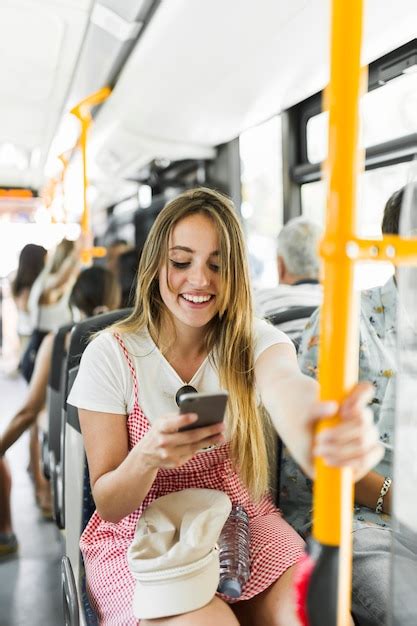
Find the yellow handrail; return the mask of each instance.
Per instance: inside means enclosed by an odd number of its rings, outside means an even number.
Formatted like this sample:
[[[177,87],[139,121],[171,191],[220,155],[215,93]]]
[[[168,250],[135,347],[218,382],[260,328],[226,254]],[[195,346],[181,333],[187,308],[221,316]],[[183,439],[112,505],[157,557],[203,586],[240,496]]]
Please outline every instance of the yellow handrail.
[[[358,355],[358,302],[354,287],[354,261],[346,252],[346,245],[356,233],[356,185],[358,165],[358,136],[359,124],[358,105],[361,83],[360,55],[362,26],[362,0],[333,0],[332,13],[331,57],[330,82],[326,96],[329,109],[329,148],[326,168],[328,179],[327,217],[324,238],[321,248],[324,264],[324,297],[321,315],[319,366],[320,399],[342,401],[357,381]],[[315,469],[313,522],[313,538],[321,545],[339,548],[338,569],[337,626],[347,626],[350,622],[351,526],[353,495],[351,469],[328,467],[320,457],[316,462]],[[319,429],[338,422],[339,418],[334,418],[320,421]]]
[[[320,324],[319,379],[321,399],[342,401],[357,381],[358,361],[358,295],[354,289],[354,266],[357,261],[389,261],[397,265],[417,265],[417,240],[389,234],[378,240],[357,237],[356,200],[356,185],[360,154],[357,148],[359,123],[358,108],[361,84],[360,54],[362,26],[362,0],[332,0],[332,36],[330,84],[326,95],[329,112],[329,147],[326,171],[328,178],[327,216],[325,233],[320,249],[324,267],[324,297]],[[348,626],[350,622],[351,562],[351,536],[353,493],[352,475],[350,469],[329,467],[319,457],[315,465],[313,516],[313,538],[323,548],[337,549],[337,600],[335,613],[328,611],[325,603],[316,612],[322,615],[308,615],[312,624],[324,624],[334,626]],[[318,429],[338,423],[338,415],[321,421]],[[327,604],[332,604],[333,599],[328,597]]]
[[[90,226],[90,218],[87,197],[88,182],[87,169],[87,145],[88,131],[92,122],[91,109],[106,100],[111,93],[110,87],[105,87],[85,98],[69,111],[79,119],[81,125],[80,144],[82,160],[83,176],[83,210],[80,224],[83,235],[90,235],[91,231]],[[85,265],[89,265],[93,257],[100,257],[105,256],[106,252],[105,248],[91,246],[82,251],[82,260]]]

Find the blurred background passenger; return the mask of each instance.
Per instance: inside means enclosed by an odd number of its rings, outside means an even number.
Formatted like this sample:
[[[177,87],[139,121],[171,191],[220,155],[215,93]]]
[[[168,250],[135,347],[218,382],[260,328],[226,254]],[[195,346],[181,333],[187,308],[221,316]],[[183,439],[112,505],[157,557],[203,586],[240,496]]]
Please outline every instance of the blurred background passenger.
[[[257,316],[264,317],[295,306],[312,306],[321,304],[322,292],[319,282],[319,263],[318,248],[322,233],[321,226],[303,217],[297,217],[287,222],[280,231],[277,240],[277,266],[279,283],[276,287],[259,290],[255,293],[255,304]]]
[[[314,222],[302,217],[298,217],[287,222],[281,230],[277,240],[277,267],[279,279],[279,283],[276,287],[262,289],[254,292],[256,316],[271,318],[275,315],[296,307],[304,307],[319,306],[322,301],[322,289],[319,283],[320,264],[318,252],[319,242],[322,235],[322,229]],[[300,317],[279,324],[279,328],[287,334],[297,346],[299,338],[309,317]]]
[[[17,550],[17,541],[13,532],[10,509],[10,498],[11,482],[9,469],[3,456],[24,431],[36,423],[37,417],[45,406],[47,385],[50,371],[54,334],[50,333],[43,341],[36,358],[34,372],[22,407],[10,421],[0,439],[0,556],[12,553]],[[102,267],[92,267],[81,272],[73,287],[69,299],[69,305],[76,313],[78,319],[88,317],[107,311],[117,309],[120,305],[120,299],[121,291],[116,279],[110,271]],[[40,460],[38,454],[37,463],[37,471],[34,472],[36,497],[37,502],[46,518],[51,516],[50,489],[49,482],[44,478],[40,468]]]
[[[37,352],[45,336],[50,332],[56,332],[59,327],[72,321],[71,312],[69,308],[69,298],[72,286],[81,268],[79,261],[84,240],[80,238],[76,243],[66,239],[62,240],[47,260],[43,269],[34,282],[30,291],[28,303],[32,332],[29,343],[21,360],[20,369],[25,380],[29,382],[32,375]]]
[[[17,309],[17,330],[19,338],[21,356],[26,347],[32,332],[28,304],[30,291],[35,280],[44,268],[47,251],[43,246],[32,244],[27,244],[21,251],[19,258],[17,271],[11,286],[12,295]]]
[[[359,380],[372,381],[375,391],[371,407],[385,453],[379,464],[355,485],[355,505],[354,509],[352,607],[353,613],[359,624],[366,626],[379,626],[387,621],[387,601],[390,596],[391,508],[393,490],[392,469],[393,437],[394,433],[397,326],[396,322],[398,299],[395,275],[383,285],[361,292],[359,364]],[[281,470],[279,505],[287,521],[304,536],[309,532],[311,523],[312,495],[312,483],[284,449]],[[299,354],[299,365],[302,372],[316,379],[320,339],[319,335],[320,313],[319,308],[312,316],[303,333]],[[382,234],[398,234],[400,214],[405,187],[391,195],[383,209]],[[404,616],[397,623],[409,623],[408,606],[404,603]],[[384,495],[386,485],[388,489]]]
[[[372,382],[375,388],[375,395],[371,405],[385,451],[385,456],[376,469],[356,485],[357,506],[354,515],[361,521],[366,521],[384,527],[390,524],[389,516],[391,507],[392,486],[385,497],[383,511],[376,513],[375,508],[385,477],[392,474],[392,455],[395,405],[395,388],[397,329],[396,324],[398,293],[394,276],[392,275],[384,285],[362,291],[361,298],[359,364],[359,380],[367,380]],[[320,313],[318,309],[311,318],[304,331],[300,348],[299,359],[300,368],[306,374],[316,379],[318,362]],[[401,208],[404,192],[404,188],[394,192],[385,205],[381,228],[383,234],[398,234]]]
[[[72,317],[68,302],[72,286],[81,268],[79,261],[85,241],[84,237],[80,237],[76,242],[64,239],[48,254],[44,267],[32,284],[28,299],[28,307],[31,329],[31,335],[21,359],[19,368],[24,379],[29,383],[33,374],[36,357],[42,342],[49,332],[56,332],[60,326],[71,322]],[[30,457],[29,468],[36,485],[42,485],[43,478],[39,470],[39,442],[37,425],[34,421],[31,431],[30,440]]]

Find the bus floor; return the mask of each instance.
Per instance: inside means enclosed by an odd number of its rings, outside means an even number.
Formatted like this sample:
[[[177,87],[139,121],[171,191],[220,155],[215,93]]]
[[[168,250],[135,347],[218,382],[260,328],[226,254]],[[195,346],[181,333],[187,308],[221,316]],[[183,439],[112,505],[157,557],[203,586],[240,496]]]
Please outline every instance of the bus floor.
[[[12,515],[14,530],[19,543],[18,553],[12,557],[0,559],[0,626],[59,626],[64,623],[60,582],[60,561],[63,551],[63,541],[59,531],[53,522],[45,520],[36,505],[33,483],[27,470],[29,455],[29,436],[26,432],[10,449],[6,454],[12,474]],[[0,372],[0,433],[4,428],[6,423],[20,406],[27,386],[21,378],[11,378]]]

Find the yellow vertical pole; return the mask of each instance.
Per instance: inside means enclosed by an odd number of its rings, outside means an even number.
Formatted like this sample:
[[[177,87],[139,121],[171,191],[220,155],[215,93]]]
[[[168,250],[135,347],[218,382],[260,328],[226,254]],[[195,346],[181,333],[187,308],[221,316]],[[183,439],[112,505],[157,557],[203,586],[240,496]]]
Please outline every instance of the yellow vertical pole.
[[[319,367],[319,380],[322,400],[342,400],[357,381],[358,355],[358,304],[354,289],[354,262],[347,256],[346,243],[356,235],[356,183],[358,171],[358,104],[360,92],[360,56],[362,25],[362,0],[332,0],[331,62],[330,82],[327,96],[329,108],[329,150],[326,168],[328,179],[327,217],[325,234],[322,245],[322,254],[324,258],[324,299],[321,315]],[[315,471],[313,526],[313,537],[320,544],[339,548],[337,626],[346,626],[350,623],[351,527],[353,495],[351,470],[328,467],[321,459],[317,459]],[[321,422],[319,429],[339,421],[337,415],[334,419]]]
[[[90,232],[90,220],[88,203],[87,198],[88,185],[87,168],[87,138],[88,132],[92,119],[90,113],[84,114],[80,119],[81,125],[80,144],[82,156],[83,186],[83,211],[81,221],[81,231],[85,234]]]
[[[90,235],[90,219],[87,195],[88,186],[87,165],[87,145],[88,131],[92,121],[91,108],[103,102],[110,95],[111,91],[109,87],[104,87],[83,100],[71,110],[71,113],[79,119],[81,125],[80,144],[82,160],[83,182],[83,209],[80,224],[83,235]],[[83,251],[83,261],[86,265],[90,264],[93,256],[105,256],[105,249],[97,247],[92,247]]]
[[[61,153],[58,157],[62,164],[62,169],[61,174],[59,179],[63,200],[63,207],[62,205],[63,213],[63,222],[67,224],[68,218],[67,213],[67,209],[65,201],[65,177],[66,173],[69,163],[69,159],[67,153]]]

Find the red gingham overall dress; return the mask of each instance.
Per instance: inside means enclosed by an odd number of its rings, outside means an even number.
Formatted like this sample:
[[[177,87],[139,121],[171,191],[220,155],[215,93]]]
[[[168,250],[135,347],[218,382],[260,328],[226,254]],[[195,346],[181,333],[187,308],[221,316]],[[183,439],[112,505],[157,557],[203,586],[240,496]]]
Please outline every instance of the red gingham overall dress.
[[[270,586],[291,566],[297,562],[303,552],[304,544],[301,538],[283,519],[269,496],[256,503],[251,500],[247,490],[232,467],[228,451],[228,443],[198,454],[178,469],[160,469],[148,494],[140,507],[116,524],[102,520],[97,512],[93,514],[80,539],[80,548],[83,555],[87,579],[87,586],[91,602],[103,626],[136,626],[139,622],[132,614],[132,605],[135,581],[128,568],[127,551],[134,536],[137,520],[148,505],[158,497],[187,488],[209,488],[224,491],[233,502],[244,506],[250,518],[251,555],[250,577],[239,600],[246,600],[258,594]],[[125,355],[133,379],[134,389],[134,406],[127,419],[129,450],[135,446],[151,427],[139,404],[136,372],[122,338],[114,334]]]

